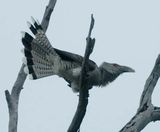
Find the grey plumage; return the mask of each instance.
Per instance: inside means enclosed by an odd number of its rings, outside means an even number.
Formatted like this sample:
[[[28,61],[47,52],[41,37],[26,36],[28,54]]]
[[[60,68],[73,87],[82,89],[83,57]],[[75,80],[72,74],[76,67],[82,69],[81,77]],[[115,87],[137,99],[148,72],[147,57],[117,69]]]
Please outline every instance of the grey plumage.
[[[83,58],[82,56],[65,51],[60,50],[55,48],[53,48],[45,34],[40,24],[33,20],[33,25],[28,22],[28,25],[35,37],[34,38],[29,34],[25,32],[22,32],[22,42],[24,46],[24,50],[23,50],[25,57],[24,59],[23,59],[26,66],[24,69],[27,74],[29,74],[30,78],[33,79],[37,79],[53,75],[58,75],[59,77],[63,77],[69,84],[69,85],[73,90],[74,92],[78,92],[79,90],[78,84],[80,75]],[[98,67],[94,61],[90,60],[89,59],[87,70],[87,84],[90,89],[94,86],[104,86],[113,81],[121,74],[125,72],[133,72],[135,71],[131,68],[126,66],[121,66],[117,64],[113,64],[105,62],[104,62]]]

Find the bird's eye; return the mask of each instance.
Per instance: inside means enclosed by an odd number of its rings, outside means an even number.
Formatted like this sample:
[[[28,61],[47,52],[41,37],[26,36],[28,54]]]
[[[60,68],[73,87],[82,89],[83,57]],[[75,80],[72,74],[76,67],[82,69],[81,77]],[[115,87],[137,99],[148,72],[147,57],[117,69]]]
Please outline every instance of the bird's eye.
[[[117,64],[113,64],[113,66],[118,67],[116,66],[120,66]]]

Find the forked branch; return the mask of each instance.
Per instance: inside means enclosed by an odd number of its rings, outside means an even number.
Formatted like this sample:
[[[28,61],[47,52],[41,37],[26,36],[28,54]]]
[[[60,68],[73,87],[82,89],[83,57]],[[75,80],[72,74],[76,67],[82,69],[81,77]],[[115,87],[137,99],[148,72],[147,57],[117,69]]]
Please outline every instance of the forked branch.
[[[152,98],[152,94],[158,80],[160,76],[160,54],[157,59],[154,67],[150,75],[146,81],[144,88],[144,90],[141,97],[140,104],[140,105],[135,116],[119,131],[121,132],[139,132],[149,123],[153,121],[160,121],[160,107],[153,106],[151,98]]]

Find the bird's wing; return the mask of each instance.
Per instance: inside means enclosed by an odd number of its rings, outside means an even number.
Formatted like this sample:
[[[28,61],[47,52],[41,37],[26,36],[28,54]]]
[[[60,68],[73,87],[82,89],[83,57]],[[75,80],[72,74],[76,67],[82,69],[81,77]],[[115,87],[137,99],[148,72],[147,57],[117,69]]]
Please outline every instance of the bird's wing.
[[[36,79],[52,75],[58,75],[59,70],[60,71],[63,71],[81,66],[83,59],[83,57],[75,54],[60,50],[56,49],[52,47],[41,26],[41,25],[34,20],[33,21],[33,25],[28,22],[29,27],[32,32],[35,36],[34,38],[29,34],[25,32],[23,32],[22,42],[25,48],[24,47],[25,60],[26,68],[25,66],[25,71],[30,74],[30,75],[32,79]],[[91,61],[90,67],[93,68],[93,66],[91,65],[95,64]]]
[[[70,52],[64,51],[54,48],[56,52],[61,58],[62,60],[66,61],[75,62],[80,65],[82,65],[83,59],[83,57],[81,56]],[[88,65],[88,70],[90,71],[94,70],[97,66],[95,62],[91,60],[89,60]]]

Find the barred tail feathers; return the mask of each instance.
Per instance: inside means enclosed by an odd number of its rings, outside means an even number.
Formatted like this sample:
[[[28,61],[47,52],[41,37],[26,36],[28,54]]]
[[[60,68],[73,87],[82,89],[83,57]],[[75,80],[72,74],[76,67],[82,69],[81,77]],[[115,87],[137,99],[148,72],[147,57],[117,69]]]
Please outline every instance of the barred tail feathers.
[[[28,25],[30,29],[35,36],[35,38],[34,38],[29,34],[25,32],[22,32],[22,42],[24,46],[24,48],[23,52],[25,56],[24,60],[23,58],[24,63],[26,66],[24,69],[25,72],[30,75],[30,79],[37,79],[48,76],[55,75],[57,71],[54,68],[54,56],[55,58],[59,57],[54,50],[46,36],[42,29],[41,25],[39,24],[32,18],[33,24],[33,25],[28,22]],[[49,58],[53,57],[52,58],[52,59]]]
[[[23,61],[26,66],[24,69],[24,70],[28,75],[29,73],[31,77],[32,75],[31,79],[38,79],[43,77],[50,76],[55,74],[53,65],[44,57],[43,57],[39,55],[38,57],[38,53],[32,50],[30,51],[26,49],[24,49],[24,53],[25,57],[24,56]]]

